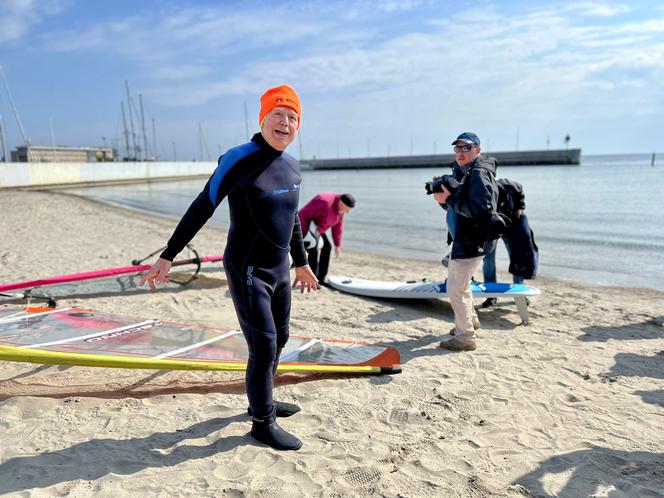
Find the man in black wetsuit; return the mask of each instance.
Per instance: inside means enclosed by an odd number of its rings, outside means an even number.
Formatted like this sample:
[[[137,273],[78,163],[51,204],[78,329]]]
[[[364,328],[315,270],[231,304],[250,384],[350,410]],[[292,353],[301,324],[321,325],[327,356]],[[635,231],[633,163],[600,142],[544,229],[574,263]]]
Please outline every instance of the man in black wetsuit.
[[[218,165],[203,190],[193,202],[181,220],[160,257],[140,281],[141,286],[146,282],[154,289],[156,283],[166,282],[174,258],[204,225],[224,198],[228,197],[230,212],[230,225],[224,257],[224,266],[237,316],[248,346],[249,354],[246,375],[246,386],[252,423],[252,437],[278,450],[298,450],[302,444],[300,440],[277,425],[275,416],[288,416],[300,410],[296,405],[273,401],[272,390],[280,353],[288,339],[291,292],[288,252],[292,256],[295,268],[295,285],[300,282],[302,291],[316,290],[318,281],[308,265],[297,211],[301,179],[299,165],[295,159],[283,152],[295,138],[300,125],[301,109],[299,98],[291,87],[283,85],[268,90],[262,95],[259,121],[262,131],[254,135],[250,142],[230,149],[219,158]]]

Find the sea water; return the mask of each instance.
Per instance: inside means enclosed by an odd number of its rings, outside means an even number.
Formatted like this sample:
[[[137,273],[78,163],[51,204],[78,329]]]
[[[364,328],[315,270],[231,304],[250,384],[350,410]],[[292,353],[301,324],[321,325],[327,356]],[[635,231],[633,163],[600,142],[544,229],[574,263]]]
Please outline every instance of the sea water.
[[[651,155],[627,155],[623,156],[583,156],[581,166],[539,166],[499,167],[496,175],[523,183],[526,195],[526,211],[540,250],[539,274],[589,283],[664,289],[664,156],[651,167]],[[303,171],[300,204],[304,204],[319,192],[350,192],[357,198],[357,206],[346,218],[343,237],[343,248],[406,258],[440,260],[449,250],[446,242],[445,213],[424,190],[424,183],[437,175],[451,172],[445,168],[417,168],[419,169]],[[71,190],[79,195],[179,218],[206,183],[205,179],[116,186],[106,186]],[[219,227],[229,227],[228,204],[223,202],[210,222]],[[499,273],[507,271],[508,261],[504,246],[499,242],[497,265]],[[421,275],[428,278],[444,278],[442,265],[440,275]],[[410,274],[404,267],[404,278],[421,277]]]

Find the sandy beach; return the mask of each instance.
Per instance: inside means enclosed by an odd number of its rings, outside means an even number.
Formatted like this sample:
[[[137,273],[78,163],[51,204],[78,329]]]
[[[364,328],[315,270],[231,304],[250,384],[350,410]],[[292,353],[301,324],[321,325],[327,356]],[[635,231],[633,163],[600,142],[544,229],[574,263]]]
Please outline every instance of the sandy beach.
[[[448,301],[401,302],[354,297],[326,288],[306,296],[294,292],[290,334],[380,343],[399,349],[404,373],[392,376],[280,375],[274,397],[301,405],[303,411],[279,423],[304,441],[298,452],[277,452],[252,440],[241,372],[204,373],[101,369],[0,362],[0,496],[270,496],[507,497],[511,496],[612,497],[664,497],[664,293],[655,290],[602,287],[541,277],[531,283],[543,291],[530,305],[530,325],[522,326],[514,303],[504,299],[497,307],[478,310],[482,325],[474,352],[452,353],[437,347],[454,322]],[[1,190],[0,283],[124,265],[161,247],[171,234],[175,221],[54,192]],[[81,293],[59,298],[57,304],[143,317],[238,327],[222,267],[214,266],[189,286],[156,291],[139,290]],[[439,263],[399,259],[348,251],[332,262],[330,273],[385,280],[443,279],[446,271]],[[192,242],[201,255],[223,253],[226,232],[206,226]]]

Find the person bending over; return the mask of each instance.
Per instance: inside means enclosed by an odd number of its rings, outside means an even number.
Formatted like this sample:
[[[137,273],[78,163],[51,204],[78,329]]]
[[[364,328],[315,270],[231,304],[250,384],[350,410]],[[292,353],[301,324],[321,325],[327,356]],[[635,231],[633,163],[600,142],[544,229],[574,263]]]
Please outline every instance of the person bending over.
[[[334,245],[335,258],[339,256],[341,248],[344,220],[345,216],[356,206],[356,200],[352,194],[322,193],[317,195],[299,211],[299,216],[303,234],[308,234],[311,222],[316,226],[313,232],[316,243],[308,249],[308,263],[312,270],[317,276],[319,283],[324,284],[328,270],[332,247],[326,233],[330,228]],[[321,238],[323,242],[322,250],[320,246]]]

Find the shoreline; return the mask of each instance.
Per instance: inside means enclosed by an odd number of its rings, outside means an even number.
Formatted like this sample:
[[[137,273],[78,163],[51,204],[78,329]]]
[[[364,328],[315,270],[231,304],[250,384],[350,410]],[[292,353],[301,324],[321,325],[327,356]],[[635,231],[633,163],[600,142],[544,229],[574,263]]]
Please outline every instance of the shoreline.
[[[495,307],[478,311],[482,325],[473,353],[449,353],[437,347],[453,323],[452,309],[445,300],[405,302],[360,298],[325,288],[306,296],[294,292],[290,334],[387,344],[400,350],[404,373],[390,376],[278,376],[274,397],[301,405],[303,411],[279,423],[302,439],[305,445],[299,452],[277,452],[250,440],[242,373],[133,371],[0,362],[0,421],[4,443],[0,453],[0,493],[21,493],[34,497],[68,493],[78,496],[194,495],[339,496],[582,496],[611,494],[663,496],[664,391],[660,383],[664,364],[664,291],[603,287],[539,276],[533,283],[544,293],[531,301],[529,326],[522,326],[515,305],[507,300]],[[31,191],[3,191],[0,202],[6,229],[0,252],[0,281],[14,281],[122,265],[163,245],[174,228],[173,219],[66,194]],[[61,306],[77,306],[113,313],[234,327],[236,320],[221,267],[213,267],[189,286],[158,291],[117,290],[59,299]],[[346,251],[331,263],[330,273],[389,280],[444,274],[440,263]],[[192,242],[202,255],[220,253],[225,243],[225,230],[206,226]]]
[[[629,290],[633,291],[640,290],[654,292],[664,295],[664,290],[653,287],[625,285],[618,285],[614,283],[605,283],[589,279],[588,281],[548,275],[538,275],[536,279],[529,280],[525,283],[538,288],[538,282],[547,280],[570,285],[576,284],[600,290],[604,288]],[[56,189],[41,189],[40,192],[56,195],[62,195],[115,208],[141,214],[145,216],[158,218],[173,221],[172,229],[174,229],[179,217],[121,204],[116,202],[92,198]],[[355,253],[362,256],[371,257],[395,259],[410,263],[439,263],[439,259],[435,257],[427,258],[410,257],[386,252],[374,252],[369,250],[345,249],[344,253]],[[438,272],[435,278],[427,278],[427,280],[443,280],[445,271],[441,264],[437,264]],[[228,231],[223,228],[211,225],[205,229],[218,231],[223,234],[223,244]],[[504,271],[499,271],[497,275],[502,276],[504,282],[511,281],[511,275]],[[370,276],[366,276],[363,278],[378,280],[380,279]],[[16,189],[17,192],[27,190],[32,189]],[[615,275],[619,274],[615,272],[606,272]]]

